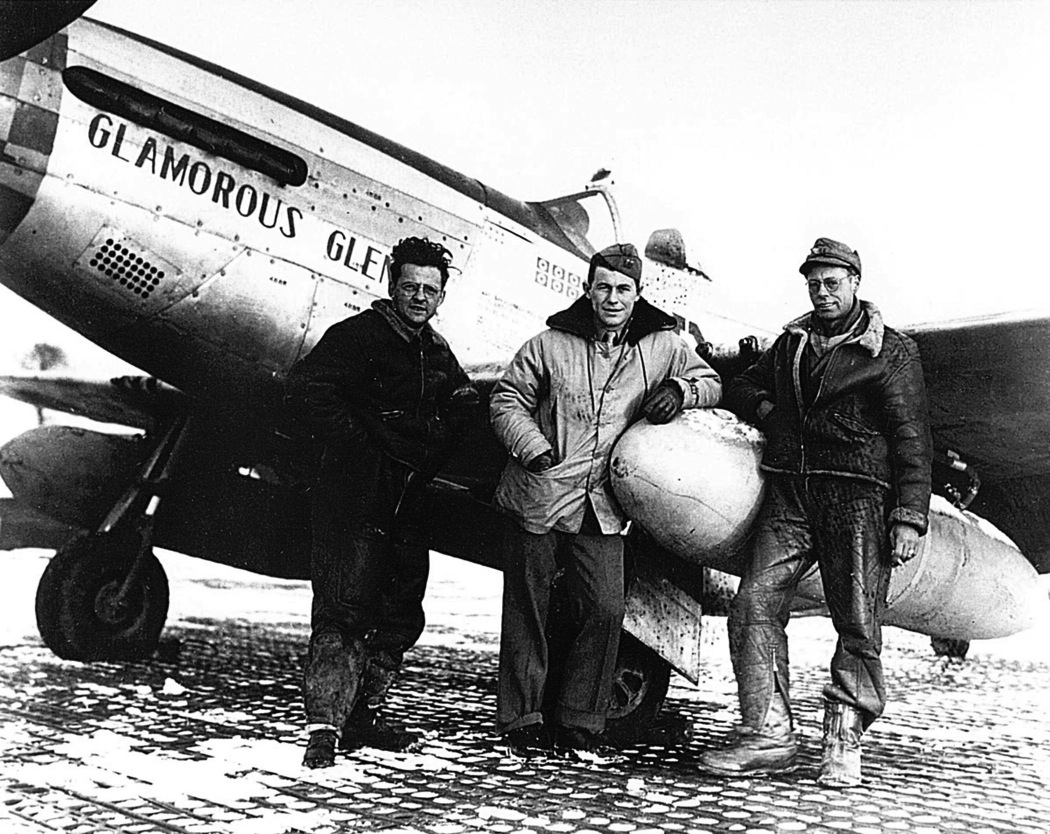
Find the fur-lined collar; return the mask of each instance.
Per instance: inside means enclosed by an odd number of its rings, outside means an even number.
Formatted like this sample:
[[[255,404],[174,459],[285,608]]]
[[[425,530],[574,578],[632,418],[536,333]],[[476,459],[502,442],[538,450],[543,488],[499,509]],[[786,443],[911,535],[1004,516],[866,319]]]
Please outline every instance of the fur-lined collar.
[[[882,348],[884,336],[884,324],[880,311],[873,303],[861,300],[860,303],[863,311],[867,314],[868,320],[867,327],[854,339],[849,340],[848,344],[856,344],[868,350],[873,357],[878,357]],[[795,319],[784,326],[785,331],[802,334],[808,337],[809,333],[814,326],[813,320],[814,312],[809,312]]]
[[[639,297],[635,304],[632,316],[627,326],[626,342],[633,347],[644,337],[655,332],[665,330],[673,330],[677,324],[676,319],[653,305],[643,298]],[[593,339],[596,335],[593,307],[588,297],[584,296],[574,301],[571,306],[550,316],[546,322],[548,327],[570,333],[586,339]]]
[[[418,336],[422,338],[424,333],[429,333],[431,339],[437,335],[428,322],[423,324],[420,328],[411,328],[398,314],[391,299],[378,299],[372,303],[371,308],[380,314],[383,319],[407,342]]]

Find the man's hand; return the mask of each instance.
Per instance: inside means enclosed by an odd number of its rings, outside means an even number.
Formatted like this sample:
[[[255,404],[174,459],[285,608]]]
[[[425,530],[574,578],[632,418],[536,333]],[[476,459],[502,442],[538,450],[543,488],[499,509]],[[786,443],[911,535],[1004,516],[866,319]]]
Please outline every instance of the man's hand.
[[[773,403],[767,400],[764,400],[759,403],[756,409],[756,414],[759,424],[765,421],[769,414],[774,410],[775,406]]]
[[[892,549],[891,558],[891,564],[895,567],[900,566],[913,558],[916,554],[918,545],[919,533],[912,525],[898,523],[892,525],[889,534]]]
[[[652,424],[663,424],[669,422],[682,408],[684,400],[684,395],[679,385],[672,380],[668,379],[662,382],[649,396],[642,405],[642,413]]]
[[[530,473],[538,473],[551,468],[555,465],[555,460],[552,451],[546,451],[531,460],[525,467]]]
[[[473,385],[465,385],[455,390],[439,414],[448,425],[450,434],[458,436],[464,432],[470,423],[472,416],[479,411],[479,395]]]

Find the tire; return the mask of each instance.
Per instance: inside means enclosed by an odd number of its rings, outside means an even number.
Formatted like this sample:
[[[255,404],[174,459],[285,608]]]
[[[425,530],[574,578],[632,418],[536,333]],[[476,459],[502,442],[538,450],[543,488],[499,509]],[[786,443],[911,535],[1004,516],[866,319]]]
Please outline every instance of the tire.
[[[625,631],[621,632],[607,715],[605,737],[608,743],[621,748],[641,738],[650,730],[662,707],[669,686],[671,667],[668,662]],[[569,595],[560,581],[556,581],[552,596],[546,631],[549,655],[543,708],[544,722],[549,726],[554,726],[558,694],[561,690],[565,664],[571,644],[577,633],[580,614],[576,600]]]
[[[968,651],[970,644],[969,640],[941,637],[931,637],[931,646],[934,652],[937,657],[944,657],[955,660],[964,660]]]
[[[62,659],[84,661],[136,660],[150,656],[156,648],[167,616],[169,592],[166,574],[151,550],[146,553],[139,582],[131,590],[123,608],[119,611],[110,603],[126,577],[135,553],[135,538],[110,535],[86,535],[75,538],[57,550],[40,578],[36,598],[37,627],[46,646]]]
[[[652,727],[664,702],[669,685],[671,669],[670,664],[631,635],[622,632],[607,717],[606,738],[616,746],[624,746],[642,737]]]

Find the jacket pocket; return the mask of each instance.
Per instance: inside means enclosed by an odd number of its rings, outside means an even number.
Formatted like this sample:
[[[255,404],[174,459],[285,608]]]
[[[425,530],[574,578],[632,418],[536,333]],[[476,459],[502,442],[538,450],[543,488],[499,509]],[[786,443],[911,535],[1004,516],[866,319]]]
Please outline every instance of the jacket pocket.
[[[833,412],[830,416],[831,419],[847,429],[847,430],[857,434],[870,436],[882,433],[876,428],[871,426],[860,420],[839,412]]]
[[[514,460],[505,468],[495,494],[496,503],[529,524],[535,526],[549,527],[554,519],[560,517],[582,489],[578,465],[564,461],[542,472],[532,474]]]
[[[825,424],[825,429],[829,440],[850,445],[861,445],[882,434],[878,430],[862,421],[839,412],[831,412]]]

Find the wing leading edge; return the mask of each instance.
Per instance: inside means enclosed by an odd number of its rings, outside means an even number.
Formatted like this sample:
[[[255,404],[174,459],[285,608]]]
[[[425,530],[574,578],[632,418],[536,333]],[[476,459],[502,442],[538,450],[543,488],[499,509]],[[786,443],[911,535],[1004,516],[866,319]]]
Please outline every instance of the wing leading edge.
[[[120,377],[108,380],[93,380],[40,376],[0,376],[0,395],[38,407],[59,411],[103,423],[109,423],[147,430],[154,427],[158,419],[171,415],[181,408],[185,397],[180,391],[154,378],[142,377]]]
[[[1050,434],[1050,311],[1031,311],[917,326],[904,329],[919,345],[925,370],[934,440],[938,450],[954,450],[978,470],[984,484],[1050,474],[1050,447],[1045,440]]]

